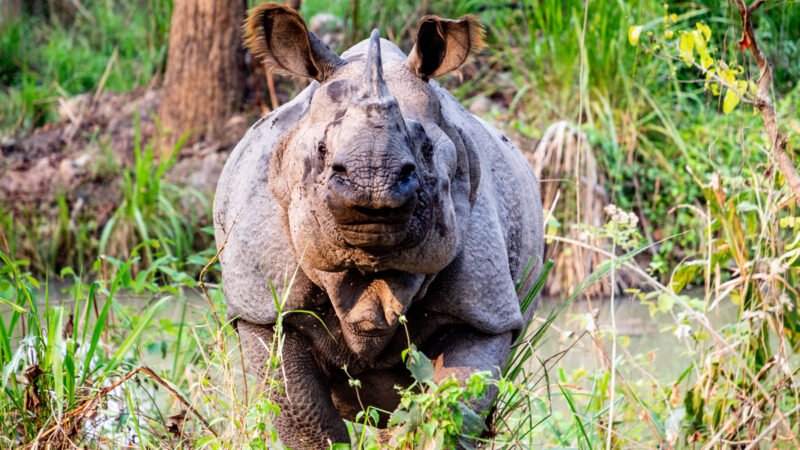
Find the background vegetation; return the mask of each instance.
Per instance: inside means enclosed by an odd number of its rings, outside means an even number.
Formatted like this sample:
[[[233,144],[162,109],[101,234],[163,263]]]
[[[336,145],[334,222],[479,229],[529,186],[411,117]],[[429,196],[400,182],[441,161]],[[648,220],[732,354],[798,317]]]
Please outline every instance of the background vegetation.
[[[724,97],[700,69],[681,60],[680,36],[707,25],[714,61],[732,69],[740,80],[756,81],[759,71],[738,45],[742,25],[735,4],[708,0],[688,3],[596,0],[360,2],[303,2],[305,18],[324,11],[342,19],[346,45],[364,38],[373,26],[408,51],[418,18],[428,12],[451,17],[469,13],[479,16],[488,32],[488,49],[458,77],[441,80],[468,107],[510,133],[523,151],[531,155],[550,124],[563,120],[588,143],[607,206],[596,224],[580,212],[585,172],[552,173],[543,168],[542,185],[561,183],[546,233],[558,254],[592,246],[602,261],[570,291],[546,303],[501,381],[477,377],[469,386],[431,384],[424,356],[411,350],[407,361],[419,384],[407,389],[395,423],[408,434],[397,444],[409,447],[463,442],[463,435],[479,435],[496,447],[741,448],[800,447],[799,347],[800,343],[800,214],[782,176],[773,165],[760,116],[747,103],[725,113]],[[208,220],[211,195],[165,179],[175,158],[156,159],[153,143],[140,138],[138,123],[132,166],[104,165],[105,178],[118,185],[122,200],[107,220],[73,220],[68,201],[59,202],[60,213],[45,240],[5,203],[0,211],[0,360],[1,366],[0,447],[16,447],[33,442],[72,445],[236,448],[274,446],[272,385],[259,390],[244,374],[235,332],[225,321],[225,305],[218,286]],[[99,89],[121,92],[158,83],[165,69],[171,7],[170,0],[83,0],[84,10],[68,16],[27,10],[3,24],[0,39],[0,136],[15,139],[58,119],[59,100]],[[757,37],[775,71],[776,106],[792,151],[800,141],[800,6],[791,1],[768,1],[754,16]],[[620,334],[614,314],[623,296],[648,307],[662,347],[630,348],[630,337]],[[493,422],[487,430],[458,404],[483,393],[490,383],[501,392]],[[591,303],[580,301],[593,285],[610,280],[612,298]],[[367,449],[378,445],[370,427],[353,424],[354,442]],[[579,364],[563,364],[577,348],[587,348]],[[628,278],[628,291],[617,290],[619,277]],[[597,319],[600,311],[610,311],[610,322]],[[372,415],[366,410],[360,422],[369,425]]]

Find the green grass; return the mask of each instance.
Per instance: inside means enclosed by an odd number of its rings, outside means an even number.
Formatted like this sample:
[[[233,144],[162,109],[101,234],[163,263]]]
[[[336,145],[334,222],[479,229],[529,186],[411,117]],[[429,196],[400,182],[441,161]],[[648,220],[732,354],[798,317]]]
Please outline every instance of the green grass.
[[[171,0],[137,0],[130,2],[117,2],[109,0],[82,1],[90,16],[78,14],[60,21],[45,14],[24,13],[0,29],[0,104],[0,134],[22,134],[55,119],[58,99],[97,90],[104,71],[110,70],[103,89],[120,92],[149,83],[152,77],[162,70],[166,60],[168,28]]]

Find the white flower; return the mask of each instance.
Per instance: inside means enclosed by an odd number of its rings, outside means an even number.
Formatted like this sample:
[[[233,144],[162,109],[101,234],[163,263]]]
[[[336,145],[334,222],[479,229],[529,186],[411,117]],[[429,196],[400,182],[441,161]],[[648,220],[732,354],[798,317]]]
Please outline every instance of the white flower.
[[[692,330],[690,326],[686,324],[681,324],[674,330],[673,334],[679,339],[683,339],[688,337],[692,335]]]
[[[782,274],[787,270],[789,266],[785,264],[779,259],[771,259],[769,263],[768,276],[770,279],[774,279]]]
[[[596,332],[597,331],[597,327],[593,316],[591,313],[585,313],[585,319],[586,324],[585,328],[588,333],[592,334]]]
[[[637,226],[639,222],[639,218],[638,217],[635,213],[631,212],[628,215],[628,221],[632,227],[636,227]]]
[[[787,377],[792,378],[793,376],[793,371],[786,357],[779,353],[776,357],[776,363],[779,368],[785,373]]]
[[[713,190],[717,190],[721,189],[721,180],[719,174],[715,173],[711,175],[711,179],[709,183],[709,185]]]
[[[763,311],[745,311],[742,315],[742,321],[753,320],[762,320],[766,319],[766,313]]]
[[[779,300],[779,304],[781,307],[785,307],[788,311],[792,311],[794,309],[794,305],[789,297],[785,292],[780,295]]]
[[[614,204],[609,204],[605,206],[604,211],[606,214],[613,217],[616,213],[617,212],[617,208]]]

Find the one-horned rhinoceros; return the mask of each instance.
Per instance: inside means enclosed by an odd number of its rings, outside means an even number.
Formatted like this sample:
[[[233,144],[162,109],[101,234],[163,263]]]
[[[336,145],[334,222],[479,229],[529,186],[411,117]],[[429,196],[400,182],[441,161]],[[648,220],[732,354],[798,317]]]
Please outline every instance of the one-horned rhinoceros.
[[[400,400],[394,385],[407,386],[413,381],[400,356],[411,342],[434,362],[435,382],[451,376],[464,380],[477,371],[499,372],[509,356],[511,346],[533,313],[533,307],[522,313],[516,285],[527,271],[531,280],[540,269],[543,249],[541,200],[535,175],[518,149],[496,129],[467,112],[457,100],[431,78],[456,70],[482,42],[482,32],[474,17],[450,20],[429,16],[420,21],[415,45],[408,56],[373,30],[371,37],[338,56],[312,34],[296,11],[277,4],[264,4],[252,10],[246,24],[249,48],[269,69],[315,80],[294,99],[255,123],[230,156],[219,180],[214,205],[214,224],[226,299],[252,371],[263,377],[279,314],[284,335],[277,374],[284,386],[279,397],[278,434],[292,448],[316,448],[350,440],[342,418],[351,419],[367,404],[391,412]],[[360,379],[358,396],[347,380]],[[273,285],[285,304],[275,304]]]

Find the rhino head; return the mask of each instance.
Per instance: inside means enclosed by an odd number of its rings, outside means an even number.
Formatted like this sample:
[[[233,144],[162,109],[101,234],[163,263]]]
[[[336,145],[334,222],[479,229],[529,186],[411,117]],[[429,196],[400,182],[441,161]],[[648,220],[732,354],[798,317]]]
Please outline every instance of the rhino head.
[[[446,92],[428,79],[457,69],[472,51],[482,46],[480,27],[474,19],[448,20],[430,16],[422,19],[415,46],[408,57],[373,30],[371,37],[339,57],[310,32],[295,10],[276,4],[265,4],[254,10],[246,24],[249,48],[270,70],[316,80],[308,108],[297,113],[297,122],[286,131],[273,152],[268,180],[273,194],[283,210],[285,231],[303,270],[314,283],[325,288],[339,317],[348,345],[359,354],[379,352],[414,299],[421,297],[433,276],[453,261],[460,248],[479,181],[478,165],[462,130],[448,122],[439,101]]]

